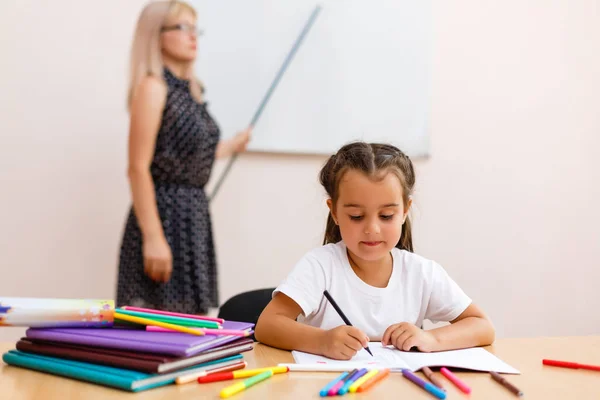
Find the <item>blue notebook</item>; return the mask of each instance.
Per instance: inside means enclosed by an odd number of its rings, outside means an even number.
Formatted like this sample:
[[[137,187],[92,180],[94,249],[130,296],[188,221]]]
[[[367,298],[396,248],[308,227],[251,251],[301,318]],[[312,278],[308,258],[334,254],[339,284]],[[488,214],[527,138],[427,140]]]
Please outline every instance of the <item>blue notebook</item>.
[[[186,374],[198,372],[220,365],[225,365],[237,362],[244,358],[241,354],[197,365],[181,370],[165,374],[148,374],[136,371],[105,366],[21,352],[17,350],[11,350],[3,354],[3,361],[10,365],[26,368],[94,383],[129,391],[136,392],[167,385],[173,383],[177,377]]]

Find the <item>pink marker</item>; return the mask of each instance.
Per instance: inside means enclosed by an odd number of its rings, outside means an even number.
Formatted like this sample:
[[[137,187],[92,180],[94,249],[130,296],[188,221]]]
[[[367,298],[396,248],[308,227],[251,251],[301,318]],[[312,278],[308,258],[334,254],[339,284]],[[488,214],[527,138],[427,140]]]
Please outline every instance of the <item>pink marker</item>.
[[[354,369],[349,373],[343,379],[338,382],[328,391],[327,395],[330,396],[336,396],[341,388],[356,374],[357,374],[359,370],[358,369]]]
[[[471,393],[471,388],[469,387],[448,369],[444,367],[443,366],[440,370],[440,371],[445,377],[462,391],[467,394]]]
[[[224,319],[204,316],[195,315],[179,313],[150,309],[137,307],[127,306],[123,306],[122,309],[126,310],[142,312],[171,316],[187,318],[194,319],[210,321],[216,322],[222,325],[225,321]]]
[[[219,329],[197,328],[189,328],[191,329],[201,331],[208,335],[231,336],[239,336],[246,337],[250,336],[251,332],[250,331],[236,330]],[[171,329],[155,326],[146,326],[146,331],[163,332],[172,332],[177,333],[177,331]]]

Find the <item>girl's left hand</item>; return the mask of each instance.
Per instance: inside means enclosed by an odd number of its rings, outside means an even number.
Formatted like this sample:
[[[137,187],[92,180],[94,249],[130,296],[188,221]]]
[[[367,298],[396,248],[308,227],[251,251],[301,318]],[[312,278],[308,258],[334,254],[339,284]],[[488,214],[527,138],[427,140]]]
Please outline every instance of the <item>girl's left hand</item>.
[[[423,330],[408,322],[401,322],[403,323],[393,324],[387,328],[382,338],[381,342],[383,346],[392,345],[400,350],[409,351],[412,347],[416,347],[423,352],[430,352],[435,351],[438,343],[436,338],[431,332]]]

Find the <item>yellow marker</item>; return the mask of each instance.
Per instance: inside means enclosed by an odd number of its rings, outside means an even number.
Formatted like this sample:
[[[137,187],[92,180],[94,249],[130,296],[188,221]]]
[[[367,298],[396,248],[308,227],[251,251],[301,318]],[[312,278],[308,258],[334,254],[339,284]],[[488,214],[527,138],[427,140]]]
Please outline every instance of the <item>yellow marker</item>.
[[[198,383],[207,383],[244,378],[252,377],[265,372],[269,371],[275,374],[285,373],[289,371],[288,367],[271,367],[267,368],[255,369],[228,371],[230,372],[221,372],[210,374],[204,376],[198,377]]]
[[[234,379],[251,377],[267,371],[272,371],[273,374],[278,374],[285,373],[289,371],[289,367],[284,367],[276,366],[278,367],[273,367],[254,369],[243,370],[233,371]]]
[[[351,393],[355,393],[360,386],[366,381],[377,374],[379,371],[375,369],[368,372],[357,380],[350,386],[349,391]]]
[[[145,318],[137,317],[129,315],[122,314],[116,311],[114,313],[114,319],[126,321],[140,324],[144,325],[157,326],[195,335],[199,336],[203,336],[204,332],[197,330],[177,325],[166,323]]]
[[[220,398],[227,398],[244,390],[256,384],[273,376],[273,371],[269,369],[266,371],[252,377],[241,382],[234,384],[223,389],[220,393]]]

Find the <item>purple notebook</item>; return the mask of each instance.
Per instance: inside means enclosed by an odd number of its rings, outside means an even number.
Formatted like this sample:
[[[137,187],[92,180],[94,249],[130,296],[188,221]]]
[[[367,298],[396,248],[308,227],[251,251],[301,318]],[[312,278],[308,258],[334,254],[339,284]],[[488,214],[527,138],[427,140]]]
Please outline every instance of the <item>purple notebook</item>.
[[[136,329],[94,328],[31,328],[26,331],[27,338],[38,339],[99,347],[121,349],[177,356],[191,356],[240,338],[239,336],[220,336],[210,335],[198,336],[185,333],[165,332],[155,332]],[[255,325],[250,323],[231,321],[225,321],[222,329],[237,330],[251,330]]]

